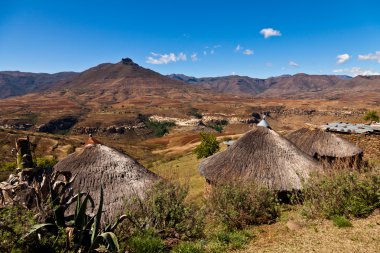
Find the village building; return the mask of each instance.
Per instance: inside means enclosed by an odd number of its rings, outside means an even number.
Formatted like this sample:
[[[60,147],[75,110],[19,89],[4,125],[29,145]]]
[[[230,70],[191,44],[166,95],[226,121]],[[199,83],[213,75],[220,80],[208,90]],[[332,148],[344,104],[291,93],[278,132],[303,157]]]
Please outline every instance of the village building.
[[[356,168],[359,167],[362,161],[363,151],[362,149],[351,143],[347,140],[340,137],[330,132],[327,132],[319,128],[312,128],[302,128],[286,135],[285,137],[303,151],[313,157],[327,165],[351,166]]]
[[[104,221],[113,222],[116,217],[122,213],[125,199],[136,196],[143,196],[145,191],[159,178],[156,174],[150,171],[140,164],[133,158],[114,149],[102,144],[94,138],[90,137],[82,150],[76,152],[69,155],[54,166],[54,171],[68,171],[77,176],[73,183],[73,188],[75,192],[88,192],[94,200],[96,206],[99,202],[100,190],[103,186],[104,196]]]
[[[307,179],[311,173],[321,168],[317,161],[299,149],[292,143],[267,127],[258,126],[248,132],[233,144],[226,150],[215,154],[205,159],[200,163],[199,170],[201,175],[204,176],[207,182],[213,185],[228,182],[232,180],[243,181],[253,181],[264,185],[273,190],[281,192],[288,192],[301,189],[303,181]]]

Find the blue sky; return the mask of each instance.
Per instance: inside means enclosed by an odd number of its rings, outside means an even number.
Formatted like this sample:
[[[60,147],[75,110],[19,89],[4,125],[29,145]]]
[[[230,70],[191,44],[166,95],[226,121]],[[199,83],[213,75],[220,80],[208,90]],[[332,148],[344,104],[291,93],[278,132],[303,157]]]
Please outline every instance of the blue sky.
[[[0,70],[15,70],[37,72],[81,71],[98,64],[106,62],[117,62],[123,57],[129,57],[139,64],[164,74],[179,73],[195,76],[217,76],[235,74],[257,77],[265,77],[296,73],[321,74],[380,74],[380,1],[354,0],[338,1],[280,1],[267,0],[253,1],[142,1],[80,1],[0,0]]]

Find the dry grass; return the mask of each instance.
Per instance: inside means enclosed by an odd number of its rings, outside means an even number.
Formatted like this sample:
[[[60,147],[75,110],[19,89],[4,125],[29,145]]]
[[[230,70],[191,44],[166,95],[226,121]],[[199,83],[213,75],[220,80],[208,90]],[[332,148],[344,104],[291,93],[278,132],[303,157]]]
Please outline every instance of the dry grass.
[[[166,179],[175,180],[180,182],[189,186],[189,190],[188,201],[194,201],[199,204],[202,202],[206,185],[205,180],[198,172],[198,168],[200,160],[197,160],[196,156],[192,152],[178,158],[165,162],[157,162],[152,165],[151,170],[156,173],[160,176]]]
[[[256,237],[245,250],[240,252],[281,252],[285,253],[302,252],[346,252],[348,253],[355,252],[359,253],[380,252],[380,216],[379,212],[365,219],[352,220],[353,227],[345,228],[339,228],[333,225],[333,221],[325,220],[315,221],[307,220],[299,215],[299,210],[294,210],[283,215],[282,220],[272,225],[261,226],[253,228]]]

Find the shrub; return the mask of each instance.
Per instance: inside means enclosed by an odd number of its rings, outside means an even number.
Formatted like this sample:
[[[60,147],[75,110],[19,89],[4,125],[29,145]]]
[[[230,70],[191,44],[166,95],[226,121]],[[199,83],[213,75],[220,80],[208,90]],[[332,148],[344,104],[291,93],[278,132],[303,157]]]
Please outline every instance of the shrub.
[[[189,113],[188,114],[188,115],[193,116],[198,119],[202,119],[203,117],[203,116],[199,111],[199,110],[195,108],[191,108]]]
[[[6,180],[9,176],[10,173],[15,173],[16,171],[17,166],[16,162],[4,162],[0,168],[0,181],[2,181]]]
[[[133,236],[128,240],[129,251],[133,253],[156,253],[163,252],[164,250],[164,244],[161,238],[157,236],[150,233],[145,234]]]
[[[174,126],[176,125],[174,124],[176,123],[167,121],[163,122],[151,120],[147,115],[140,114],[136,117],[139,121],[144,123],[148,128],[152,130],[153,134],[157,137],[161,137],[168,133],[169,133],[169,129]]]
[[[36,222],[34,218],[34,213],[22,207],[16,206],[12,206],[10,207],[5,207],[0,209],[0,252],[17,252],[24,253],[51,252],[64,252],[66,240],[65,239],[65,232],[62,230],[59,231],[58,236],[49,236],[40,238],[32,237],[25,237],[25,235],[32,227]]]
[[[245,228],[247,225],[266,224],[274,222],[279,215],[279,207],[276,194],[264,187],[251,183],[231,183],[213,187],[210,194],[209,201],[210,207],[214,214],[229,230]]]
[[[319,217],[330,218],[334,216],[343,216],[348,217],[352,216],[357,217],[366,217],[372,213],[374,209],[380,207],[380,177],[378,174],[371,172],[361,173],[354,171],[340,170],[327,173],[313,175],[304,186],[303,195],[304,201],[303,210],[303,214],[311,218]]]
[[[220,133],[223,131],[223,126],[224,126],[228,125],[228,121],[223,119],[224,120],[218,120],[214,121],[210,124],[209,124],[206,126],[215,130]]]
[[[150,121],[146,122],[147,126],[151,129],[152,129],[155,136],[157,137],[161,137],[168,133],[169,133],[169,129],[174,126],[175,126],[175,123],[173,122],[163,122],[148,120]]]
[[[352,227],[352,224],[346,217],[342,216],[334,216],[330,219],[332,220],[334,225],[340,228],[351,227]]]
[[[208,133],[202,132],[201,134],[200,132],[201,142],[195,149],[194,152],[196,154],[198,159],[205,157],[208,157],[212,155],[218,151],[220,149],[218,141],[216,140],[216,136],[210,133]]]
[[[49,170],[52,169],[57,162],[58,161],[54,158],[48,158],[40,157],[42,158],[37,158],[36,164],[38,168],[45,170]]]
[[[128,223],[123,226],[123,234],[128,235],[139,233],[145,233],[149,229],[164,239],[169,238],[178,238],[182,239],[191,238],[198,238],[202,236],[204,227],[203,217],[203,213],[193,205],[185,202],[188,191],[186,187],[174,183],[160,181],[147,191],[144,199],[137,196],[126,201],[126,212]]]
[[[377,123],[380,119],[378,115],[377,116],[377,111],[373,110],[369,110],[363,118],[365,120],[376,121]]]
[[[33,218],[33,214],[29,211],[17,206],[10,207],[0,208],[0,239],[1,237],[0,244],[0,252],[8,252],[12,250],[16,250],[18,248],[22,248],[25,241],[19,241],[22,237],[35,222]]]
[[[218,242],[222,243],[225,247],[231,250],[235,250],[244,248],[245,246],[253,236],[253,234],[248,231],[221,231],[219,232],[215,235]]]
[[[183,242],[176,246],[171,252],[174,253],[204,253],[205,251],[203,248],[201,243],[199,242]]]

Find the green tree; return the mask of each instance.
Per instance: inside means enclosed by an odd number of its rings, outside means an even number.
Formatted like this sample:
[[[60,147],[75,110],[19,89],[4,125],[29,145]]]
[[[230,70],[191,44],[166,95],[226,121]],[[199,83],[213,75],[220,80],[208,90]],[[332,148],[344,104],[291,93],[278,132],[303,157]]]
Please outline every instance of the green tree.
[[[207,133],[204,132],[200,133],[201,140],[201,144],[200,144],[195,148],[194,152],[197,156],[198,159],[205,157],[208,157],[219,151],[220,147],[215,135],[211,133]]]
[[[377,111],[373,110],[369,110],[363,118],[365,120],[376,121],[377,123],[380,119],[378,115],[377,116]]]

